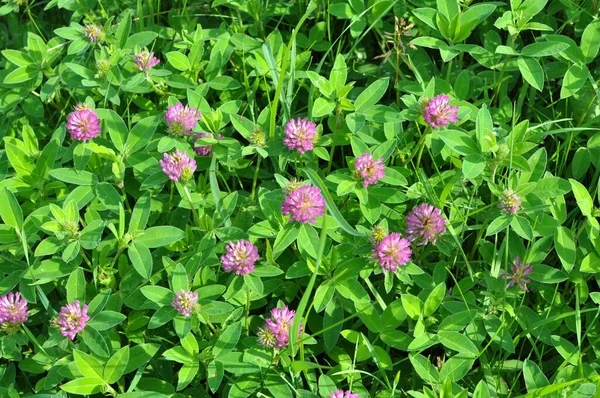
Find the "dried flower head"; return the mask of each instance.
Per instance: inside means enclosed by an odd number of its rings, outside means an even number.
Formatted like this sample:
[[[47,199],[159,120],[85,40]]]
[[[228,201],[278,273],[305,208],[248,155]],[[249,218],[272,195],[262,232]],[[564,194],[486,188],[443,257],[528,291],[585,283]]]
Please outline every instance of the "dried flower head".
[[[200,119],[202,114],[195,108],[190,108],[187,104],[184,108],[183,104],[178,103],[169,107],[165,115],[165,119],[170,133],[175,136],[193,135],[192,130]]]
[[[15,293],[11,292],[0,297],[0,325],[5,323],[15,325],[21,325],[28,321],[28,312],[27,301],[23,299],[19,292]]]
[[[328,398],[359,398],[359,395],[355,393],[351,393],[350,389],[345,391],[341,389],[331,393]]]
[[[502,194],[499,201],[498,206],[503,212],[510,215],[515,214],[518,212],[522,203],[522,199],[511,189],[507,189]]]
[[[523,291],[528,291],[527,284],[531,281],[526,278],[532,271],[532,266],[529,264],[525,264],[521,261],[520,261],[519,257],[515,257],[514,264],[510,267],[513,274],[508,274],[503,270],[501,270],[501,278],[505,280],[509,280],[506,286],[508,288],[512,286],[518,286]]]
[[[265,324],[276,338],[277,342],[277,348],[279,349],[287,347],[289,338],[290,329],[294,322],[295,312],[294,310],[289,310],[287,306],[284,307],[271,309],[271,318],[266,320]],[[302,325],[299,325],[298,335],[301,336]]]
[[[99,41],[103,41],[104,39],[104,33],[102,30],[102,28],[95,24],[87,24],[84,28],[84,34],[88,39],[91,43],[95,43]]]
[[[209,156],[212,152],[212,145],[194,145],[193,149],[198,155],[203,156]],[[209,133],[200,133],[196,135],[196,144],[199,139],[204,138],[213,138],[213,135]],[[217,139],[219,140],[223,138],[223,134],[218,134],[218,138]]]
[[[196,170],[196,163],[194,159],[190,158],[186,152],[176,150],[175,152],[170,154],[164,153],[164,158],[160,162],[163,172],[172,180],[178,182],[187,183],[192,179],[194,171]]]
[[[441,210],[433,207],[434,206],[423,203],[423,204],[413,208],[406,218],[407,227],[405,233],[410,242],[417,241],[417,245],[425,245],[431,242],[434,246],[440,233],[444,233],[446,230],[446,219],[441,216]]]
[[[285,127],[285,132],[286,136],[282,142],[291,150],[295,150],[302,154],[309,150],[313,150],[317,138],[316,133],[316,124],[304,118],[299,118],[295,120],[293,119],[288,122]]]
[[[78,109],[76,108],[68,117],[66,127],[73,140],[79,140],[84,141],[97,137],[101,132],[100,120],[98,117],[96,112],[88,108]],[[77,106],[86,106],[88,105],[81,104]]]
[[[198,292],[187,292],[183,290],[175,293],[175,298],[172,300],[171,305],[174,308],[182,315],[187,318],[193,313],[196,307],[198,299]]]
[[[384,172],[385,166],[382,158],[374,161],[372,155],[366,153],[357,157],[355,164],[354,163],[356,177],[363,182],[364,189],[365,188],[372,184],[376,184],[380,179],[386,177]]]
[[[155,66],[160,63],[160,59],[159,59],[154,56],[154,52],[150,52],[144,49],[132,57],[139,71],[147,72],[148,71]]]
[[[251,273],[255,267],[255,263],[259,258],[258,249],[250,242],[242,239],[236,242],[229,242],[226,247],[226,253],[221,258],[222,266],[226,272],[234,272],[238,275],[243,275]]]
[[[288,193],[281,207],[283,215],[291,215],[291,221],[297,221],[303,223],[309,222],[315,224],[317,216],[321,216],[324,214],[325,202],[323,197],[319,188],[311,186],[302,186]]]
[[[441,94],[428,101],[424,108],[424,113],[423,118],[429,125],[435,129],[446,126],[451,122],[456,124],[458,121],[457,116],[458,106],[449,106],[450,99],[447,95]]]
[[[395,17],[394,32],[390,33],[385,31],[386,44],[387,42],[393,46],[383,54],[374,58],[384,58],[383,63],[387,62],[393,53],[396,53],[397,58],[403,58],[407,53],[407,48],[416,49],[415,45],[411,43],[404,44],[403,39],[403,35],[408,37],[412,36],[411,30],[415,24],[409,23],[403,18]]]
[[[408,239],[404,238],[398,233],[391,233],[386,236],[375,248],[372,252],[374,258],[382,268],[385,271],[390,271],[395,272],[398,266],[405,265],[411,258],[412,251],[410,247],[410,242]]]
[[[82,307],[78,299],[72,303],[61,307],[58,319],[56,323],[62,335],[74,341],[75,336],[85,328],[87,321],[91,318],[87,315],[88,307],[85,303]]]

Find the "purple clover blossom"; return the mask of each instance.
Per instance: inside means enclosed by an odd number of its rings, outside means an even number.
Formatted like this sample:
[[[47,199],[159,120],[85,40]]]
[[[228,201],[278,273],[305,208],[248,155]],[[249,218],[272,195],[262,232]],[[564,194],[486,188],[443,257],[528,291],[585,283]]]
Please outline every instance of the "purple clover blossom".
[[[234,272],[238,275],[243,275],[251,273],[255,267],[255,263],[259,258],[258,249],[250,242],[242,239],[236,242],[229,242],[226,247],[226,253],[221,258],[222,266],[226,272]]]
[[[441,216],[441,210],[433,207],[434,206],[423,203],[419,206],[413,208],[406,218],[407,227],[405,233],[411,242],[418,241],[417,245],[427,245],[430,241],[432,245],[435,245],[439,234],[446,232],[446,219]]]
[[[62,335],[74,341],[75,336],[85,328],[87,321],[91,318],[87,315],[88,307],[85,303],[82,307],[78,299],[72,303],[61,307],[57,323],[60,331]]]
[[[270,332],[274,335],[277,341],[276,348],[281,349],[288,346],[290,329],[294,322],[295,312],[294,310],[289,310],[287,306],[280,308],[275,308],[271,310],[271,318],[265,321],[265,325],[269,328]],[[302,325],[299,325],[298,336],[301,336]]]
[[[91,43],[95,43],[104,39],[104,33],[101,28],[98,25],[94,24],[89,24],[84,26],[84,34],[88,39]]]
[[[314,149],[314,144],[316,140],[316,124],[304,118],[299,118],[295,120],[291,119],[285,126],[285,132],[286,136],[282,142],[291,150],[296,150],[301,154]]]
[[[446,126],[451,122],[456,124],[458,121],[457,116],[458,106],[451,106],[449,105],[450,98],[446,95],[442,94],[435,97],[428,102],[424,109],[424,119],[429,125],[435,129]]]
[[[168,126],[169,131],[173,136],[193,135],[192,130],[200,119],[202,114],[195,108],[190,108],[187,104],[184,108],[183,104],[178,103],[169,107],[165,115],[165,120]]]
[[[0,324],[5,324],[20,325],[28,321],[28,312],[27,301],[23,298],[19,292],[15,293],[11,292],[0,297]]]
[[[501,278],[505,280],[509,280],[506,286],[506,289],[514,285],[519,287],[523,291],[527,292],[528,290],[527,285],[531,280],[526,278],[532,271],[532,266],[529,264],[525,264],[521,261],[520,261],[519,257],[515,257],[514,262],[511,266],[512,275],[508,274],[503,270],[501,270]]]
[[[187,318],[194,312],[198,299],[198,292],[187,292],[182,290],[175,293],[175,298],[172,300],[171,305],[174,308],[182,315]]]
[[[84,142],[90,139],[97,137],[101,132],[100,120],[95,111],[90,109],[86,104],[78,104],[73,112],[68,117],[66,127],[73,140],[79,140]]]
[[[356,176],[363,181],[364,188],[366,188],[372,184],[376,184],[380,179],[386,177],[384,172],[385,166],[382,158],[374,161],[372,155],[366,153],[357,157],[355,164],[354,164]]]
[[[138,53],[132,57],[139,71],[148,72],[152,68],[160,63],[160,59],[159,59],[154,56],[154,52],[150,52],[147,50],[143,50]]]
[[[323,197],[319,188],[311,186],[302,186],[288,193],[281,207],[283,215],[291,215],[291,221],[297,221],[301,223],[316,223],[316,217],[324,215],[325,202]]]
[[[172,154],[164,153],[164,159],[159,161],[163,171],[172,181],[186,183],[192,179],[194,171],[196,170],[196,164],[195,160],[189,157],[187,153],[179,150],[177,150]]]
[[[507,189],[502,194],[499,201],[498,206],[503,212],[509,215],[513,215],[518,212],[522,203],[522,199],[511,189]]]
[[[193,149],[198,155],[203,156],[209,156],[212,152],[212,145],[197,145],[199,146],[194,145]],[[200,133],[195,136],[196,142],[200,139],[203,138],[213,138],[214,136],[210,133]],[[218,140],[222,139],[224,137],[222,134],[218,134]]]
[[[359,395],[355,393],[351,393],[350,389],[345,391],[341,389],[331,393],[328,398],[359,398]]]
[[[395,272],[398,266],[405,265],[411,258],[412,251],[410,247],[410,241],[398,233],[390,233],[376,246],[372,252],[374,258],[382,268],[385,271],[390,271]]]

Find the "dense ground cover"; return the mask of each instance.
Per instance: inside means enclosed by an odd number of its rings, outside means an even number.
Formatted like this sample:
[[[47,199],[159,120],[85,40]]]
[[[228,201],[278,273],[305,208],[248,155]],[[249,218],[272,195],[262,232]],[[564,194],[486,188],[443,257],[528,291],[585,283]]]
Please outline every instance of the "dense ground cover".
[[[596,396],[599,381],[600,226],[596,217],[600,170],[598,62],[600,27],[597,2],[582,0],[512,0],[508,2],[368,0],[327,1],[184,1],[4,0],[0,9],[0,218],[0,397],[64,397],[74,395],[137,397],[417,397]]]

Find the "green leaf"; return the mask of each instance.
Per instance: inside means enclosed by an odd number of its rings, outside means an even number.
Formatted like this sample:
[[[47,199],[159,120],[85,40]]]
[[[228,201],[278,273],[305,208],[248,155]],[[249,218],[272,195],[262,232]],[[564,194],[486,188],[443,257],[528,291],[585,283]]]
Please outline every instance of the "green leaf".
[[[536,363],[526,358],[523,364],[523,375],[525,382],[528,393],[536,389],[549,385],[548,380]]]
[[[558,177],[545,177],[537,182],[536,188],[533,192],[540,198],[543,199],[554,198],[565,194],[571,191],[571,184],[566,180],[562,179]]]
[[[241,322],[236,322],[226,328],[218,339],[213,347],[213,354],[215,360],[223,357],[234,349],[237,344],[239,340],[241,334],[242,326]]]
[[[186,233],[180,229],[172,226],[157,226],[146,229],[143,234],[134,240],[136,243],[140,243],[149,248],[157,248],[171,244],[185,238]]]
[[[319,187],[327,205],[329,212],[336,220],[342,229],[351,235],[356,236],[365,236],[357,231],[345,220],[341,214],[323,181],[316,172],[311,169],[304,169],[304,171],[311,180],[315,186]]]
[[[176,69],[180,71],[186,71],[192,68],[187,56],[177,51],[172,51],[165,54],[169,63]]]
[[[107,344],[103,336],[95,329],[91,327],[86,327],[79,335],[82,339],[84,343],[88,346],[93,353],[101,357],[105,358],[109,358],[109,349]]]
[[[25,82],[33,79],[37,77],[40,72],[36,67],[32,65],[20,67],[11,72],[7,75],[5,77],[3,81],[4,84],[17,84]]]
[[[330,81],[334,89],[339,93],[341,89],[345,86],[347,78],[347,68],[343,54],[337,54],[333,67],[330,73],[329,81]]]
[[[65,168],[60,168],[49,171],[49,175],[57,180],[76,185],[85,186],[92,186],[98,184],[98,180],[97,176],[89,172],[85,171],[77,171],[73,169]]]
[[[539,63],[535,58],[525,57],[519,57],[517,60],[517,64],[520,71],[525,81],[526,81],[533,87],[539,91],[541,91],[543,87],[544,81],[544,74],[542,68]]]
[[[101,311],[89,321],[88,325],[98,331],[108,330],[113,328],[122,322],[126,319],[125,315],[121,313],[107,310],[108,311]]]
[[[117,150],[121,152],[124,150],[124,142],[129,132],[127,127],[122,118],[115,112],[111,110],[105,109],[97,109],[98,116],[104,123],[104,125],[109,134],[110,137]]]
[[[178,292],[182,290],[185,291],[189,291],[188,275],[185,268],[182,264],[178,263],[175,267],[171,278],[171,282],[172,288],[174,292]]]
[[[477,153],[466,156],[463,160],[463,164],[462,169],[464,177],[468,179],[473,179],[479,176],[485,169],[486,165],[485,158],[480,154]]]
[[[576,259],[576,253],[575,238],[573,232],[569,229],[562,226],[554,230],[554,241],[555,249],[562,264],[564,269],[569,272],[573,269]]]
[[[600,272],[600,256],[596,252],[592,251],[582,260],[580,267],[580,271],[586,273],[596,273]]]
[[[70,303],[78,300],[81,302],[85,302],[86,290],[86,283],[84,273],[82,268],[78,267],[69,277],[67,284],[67,301]]]
[[[376,104],[383,96],[387,90],[389,83],[389,78],[384,78],[376,81],[367,87],[356,99],[354,105],[357,112],[363,111],[367,110]]]
[[[134,268],[145,280],[149,279],[152,273],[153,266],[153,262],[150,250],[143,244],[138,242],[133,242],[128,249],[128,256]]]
[[[580,47],[585,58],[586,63],[590,63],[594,60],[598,53],[600,46],[600,20],[595,20],[586,27],[582,35],[581,40]]]
[[[475,344],[466,336],[457,332],[451,331],[439,331],[438,334],[441,343],[446,347],[459,353],[459,355],[471,357],[475,358],[479,355],[479,351]]]
[[[166,306],[170,304],[174,298],[174,293],[170,290],[166,288],[158,286],[145,286],[140,289],[143,295],[151,301],[157,303],[157,304]]]
[[[577,181],[573,179],[569,179],[577,204],[581,211],[584,216],[588,217],[592,217],[593,205],[593,200],[591,196],[587,190],[582,184]]]
[[[355,303],[366,303],[370,301],[369,295],[363,286],[355,279],[348,279],[336,283],[335,287],[342,297],[346,298],[353,301]]]
[[[12,226],[18,230],[22,230],[23,226],[23,213],[16,198],[13,193],[6,188],[3,188],[0,192],[0,216],[5,224]]]
[[[121,196],[120,195],[114,186],[105,182],[103,182],[95,186],[95,191],[98,199],[107,209],[112,211],[119,214],[119,205],[122,204]]]
[[[468,134],[461,131],[455,130],[443,130],[441,131],[436,131],[434,134],[438,135],[446,145],[447,145],[455,152],[462,155],[466,156],[470,154],[479,154],[479,147],[474,141]]]
[[[312,114],[313,117],[319,117],[332,114],[332,113],[335,108],[335,102],[325,98],[320,97],[313,103]]]
[[[155,132],[158,126],[159,118],[155,116],[150,116],[139,121],[131,130],[127,137],[125,148],[126,153],[130,155],[142,149],[149,143]]]
[[[457,0],[437,0],[437,8],[440,13],[447,19],[445,20],[451,21],[458,15],[460,11]]]
[[[207,368],[207,380],[210,390],[215,393],[219,387],[222,381],[224,374],[224,366],[221,362],[212,360],[209,364]]]
[[[136,45],[142,48],[148,46],[158,35],[158,33],[149,31],[142,32],[136,33],[132,35],[128,38],[124,47],[126,49],[133,49]]]
[[[446,287],[444,283],[440,283],[434,288],[427,298],[424,304],[424,316],[429,316],[433,315],[443,300],[445,296],[446,292]]]
[[[510,224],[514,231],[520,236],[525,239],[529,240],[533,240],[533,231],[529,220],[521,216],[517,215],[512,218],[512,220]]]
[[[90,355],[84,352],[77,350],[73,350],[73,355],[76,367],[83,376],[90,377],[103,377],[103,365],[96,359]]]
[[[198,362],[191,363],[187,363],[183,365],[178,374],[177,391],[181,390],[191,383],[198,372],[199,368]]]
[[[61,385],[61,389],[69,393],[77,394],[82,395],[88,395],[98,393],[100,393],[105,383],[101,378],[95,377],[85,377],[81,378],[75,379],[65,384]]]
[[[125,370],[124,375],[148,363],[150,359],[154,356],[160,347],[160,344],[153,344],[147,343],[138,345],[130,349],[129,360],[128,364]]]
[[[253,275],[247,274],[243,276],[243,277],[245,284],[249,287],[251,291],[260,296],[264,295],[263,294],[264,286],[260,278]]]
[[[149,218],[151,206],[151,199],[149,194],[145,193],[144,195],[139,198],[133,210],[130,221],[128,231],[131,233],[144,230],[145,227]]]
[[[476,134],[480,149],[482,153],[486,153],[492,148],[496,145],[496,139],[493,130],[493,124],[491,115],[486,105],[484,103],[478,113],[476,123]]]
[[[521,55],[525,56],[534,57],[542,57],[551,56],[559,53],[565,50],[571,46],[569,44],[557,41],[548,41],[546,42],[539,42],[530,44],[524,47],[521,52]]]
[[[178,311],[170,305],[162,307],[156,311],[150,320],[148,324],[148,329],[155,329],[160,327],[172,320],[178,315]]]
[[[403,307],[407,314],[410,318],[415,319],[420,316],[423,304],[421,300],[417,297],[407,293],[406,294],[402,294],[401,299]]]
[[[554,284],[562,282],[568,279],[568,276],[562,271],[552,267],[543,264],[539,264],[535,266],[534,265],[532,273],[529,276],[531,280],[537,281],[543,283]]]
[[[296,240],[300,233],[301,228],[301,224],[295,222],[288,223],[278,232],[277,236],[273,245],[273,255],[275,259],[290,245]]]
[[[569,97],[577,93],[584,85],[588,77],[589,73],[588,69],[584,66],[579,64],[572,64],[569,68],[565,74],[564,77],[561,88],[561,92],[560,95],[561,99]]]
[[[112,384],[117,382],[121,378],[124,373],[128,363],[129,359],[129,346],[124,346],[113,355],[108,361],[105,366],[104,371],[104,379],[108,384]]]
[[[439,380],[439,374],[437,368],[431,364],[431,362],[427,358],[420,354],[409,354],[409,359],[414,369],[421,379],[430,384],[436,384]]]

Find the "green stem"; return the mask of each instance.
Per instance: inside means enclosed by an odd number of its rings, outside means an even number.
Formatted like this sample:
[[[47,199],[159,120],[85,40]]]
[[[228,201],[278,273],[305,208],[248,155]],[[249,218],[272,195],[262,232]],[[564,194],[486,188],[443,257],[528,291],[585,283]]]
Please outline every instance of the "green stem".
[[[192,199],[189,191],[187,185],[183,185],[183,189],[186,196],[186,198],[189,204],[195,221],[197,226],[201,228],[201,221],[196,210]]]
[[[250,201],[252,202],[253,201],[255,196],[255,191],[261,162],[262,158],[259,154],[257,164],[255,171],[252,185]]]

